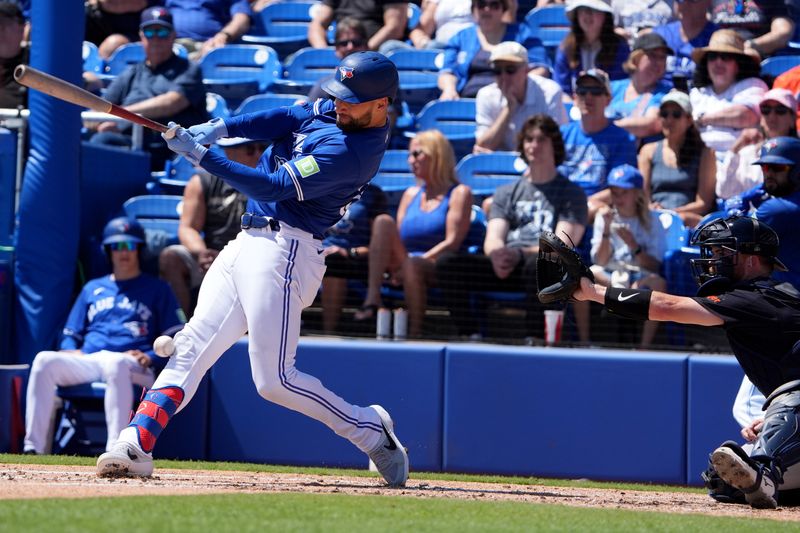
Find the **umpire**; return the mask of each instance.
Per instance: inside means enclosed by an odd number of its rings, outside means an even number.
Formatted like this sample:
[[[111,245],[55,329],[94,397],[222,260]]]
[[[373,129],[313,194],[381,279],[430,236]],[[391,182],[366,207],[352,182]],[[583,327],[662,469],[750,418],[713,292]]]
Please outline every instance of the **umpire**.
[[[693,236],[692,244],[700,246],[700,258],[692,260],[692,269],[700,285],[696,297],[682,297],[648,290],[608,288],[597,285],[584,276],[572,296],[578,300],[588,300],[603,304],[612,313],[632,319],[666,321],[707,326],[720,326],[725,330],[733,352],[747,376],[766,397],[764,425],[749,456],[736,442],[725,442],[711,454],[711,463],[724,481],[743,492],[748,503],[755,508],[776,508],[779,485],[787,468],[800,462],[800,347],[800,293],[792,284],[779,282],[771,278],[773,271],[785,271],[787,267],[778,259],[779,239],[774,230],[758,220],[740,216],[714,219],[700,228]]]

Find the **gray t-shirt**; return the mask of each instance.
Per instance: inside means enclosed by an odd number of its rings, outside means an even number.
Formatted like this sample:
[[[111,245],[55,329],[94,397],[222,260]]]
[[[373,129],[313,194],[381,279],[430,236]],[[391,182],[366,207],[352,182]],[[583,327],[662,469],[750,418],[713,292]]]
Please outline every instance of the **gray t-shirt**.
[[[523,177],[515,183],[498,187],[494,195],[488,219],[501,218],[506,219],[511,226],[505,243],[511,247],[534,246],[538,245],[539,234],[544,230],[554,231],[558,221],[566,221],[586,225],[588,218],[587,198],[581,187],[560,174],[553,180],[544,184],[534,184]]]

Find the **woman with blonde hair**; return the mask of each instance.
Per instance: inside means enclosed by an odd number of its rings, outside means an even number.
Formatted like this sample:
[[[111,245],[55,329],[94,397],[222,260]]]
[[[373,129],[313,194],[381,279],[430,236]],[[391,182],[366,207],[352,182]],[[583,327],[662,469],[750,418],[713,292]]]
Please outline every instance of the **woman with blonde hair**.
[[[634,167],[626,164],[613,168],[608,177],[608,184],[611,191],[612,205],[601,208],[595,218],[591,245],[592,271],[598,283],[605,286],[632,288],[646,288],[662,291],[666,291],[666,281],[658,274],[666,246],[665,231],[659,220],[659,213],[650,209],[648,199],[643,189],[644,181],[642,174]],[[658,323],[654,321],[644,322],[640,347],[646,347],[651,344],[656,334]]]
[[[470,187],[459,183],[455,174],[455,158],[451,144],[439,130],[426,130],[416,135],[410,142],[408,162],[419,184],[408,188],[404,193],[399,203],[396,222],[390,215],[379,215],[373,223],[369,249],[368,290],[363,304],[355,316],[355,320],[366,320],[374,318],[381,303],[381,286],[387,273],[391,283],[403,286],[408,313],[408,333],[410,337],[419,337],[422,332],[422,324],[427,303],[427,288],[434,284],[435,261],[444,252],[457,251],[462,247],[469,231],[473,198]]]

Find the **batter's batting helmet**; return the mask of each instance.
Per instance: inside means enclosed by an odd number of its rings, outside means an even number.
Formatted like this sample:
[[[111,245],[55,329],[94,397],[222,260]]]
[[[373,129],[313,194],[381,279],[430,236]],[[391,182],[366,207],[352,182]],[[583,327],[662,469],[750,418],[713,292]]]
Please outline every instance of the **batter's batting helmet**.
[[[762,146],[759,159],[754,162],[753,165],[770,164],[776,164],[789,165],[792,167],[788,176],[790,181],[795,185],[800,185],[800,139],[792,137],[776,137],[765,141]]]
[[[396,97],[399,84],[399,77],[396,67],[393,62],[380,53],[371,51],[362,51],[350,54],[341,61],[333,77],[322,83],[322,89],[337,99],[350,103],[361,103],[386,97],[391,100]]]
[[[777,233],[768,225],[753,218],[742,216],[732,216],[725,218],[717,218],[700,227],[692,236],[691,244],[700,247],[700,259],[690,259],[694,275],[700,284],[719,277],[733,279],[733,268],[737,263],[738,254],[742,253],[762,256],[771,259],[775,270],[786,271],[786,267],[777,257],[779,249],[779,239]]]
[[[118,217],[109,221],[104,228],[102,245],[105,246],[118,242],[133,242],[140,244],[145,243],[145,232],[143,227],[134,219],[126,217]]]

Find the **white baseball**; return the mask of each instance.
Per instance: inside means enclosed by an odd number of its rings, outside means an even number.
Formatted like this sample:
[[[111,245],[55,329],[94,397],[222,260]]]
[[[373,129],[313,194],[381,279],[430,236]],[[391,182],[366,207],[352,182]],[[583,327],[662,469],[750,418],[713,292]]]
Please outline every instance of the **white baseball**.
[[[175,351],[175,347],[174,342],[172,337],[166,335],[162,335],[157,338],[154,342],[153,347],[156,355],[167,358],[173,355]]]

